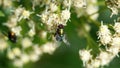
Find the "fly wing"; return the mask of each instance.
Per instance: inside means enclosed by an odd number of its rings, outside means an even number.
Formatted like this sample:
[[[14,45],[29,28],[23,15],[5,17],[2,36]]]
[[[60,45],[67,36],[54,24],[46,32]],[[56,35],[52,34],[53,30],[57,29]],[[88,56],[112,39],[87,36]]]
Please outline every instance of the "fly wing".
[[[64,43],[68,46],[70,46],[70,44],[67,39],[66,35],[64,35],[63,40]]]

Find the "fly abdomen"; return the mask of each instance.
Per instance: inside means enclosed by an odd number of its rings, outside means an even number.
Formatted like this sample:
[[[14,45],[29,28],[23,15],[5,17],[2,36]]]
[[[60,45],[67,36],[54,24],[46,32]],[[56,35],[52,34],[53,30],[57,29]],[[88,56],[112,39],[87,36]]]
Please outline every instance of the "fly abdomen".
[[[11,42],[16,43],[17,39],[17,37],[15,33],[13,32],[9,32],[8,34],[8,38]]]

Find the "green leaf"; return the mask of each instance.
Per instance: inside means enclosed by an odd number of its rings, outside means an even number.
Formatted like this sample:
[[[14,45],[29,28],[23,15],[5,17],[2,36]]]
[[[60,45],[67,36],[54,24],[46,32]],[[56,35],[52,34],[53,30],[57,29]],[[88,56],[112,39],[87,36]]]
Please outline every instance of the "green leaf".
[[[1,10],[0,12],[0,17],[4,17],[5,16],[3,12]]]

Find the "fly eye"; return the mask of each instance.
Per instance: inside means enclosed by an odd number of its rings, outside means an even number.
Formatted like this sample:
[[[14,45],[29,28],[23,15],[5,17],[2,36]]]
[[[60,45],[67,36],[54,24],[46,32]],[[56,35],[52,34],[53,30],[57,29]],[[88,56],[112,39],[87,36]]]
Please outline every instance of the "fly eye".
[[[63,29],[64,27],[64,25],[60,24],[59,23],[58,28]]]

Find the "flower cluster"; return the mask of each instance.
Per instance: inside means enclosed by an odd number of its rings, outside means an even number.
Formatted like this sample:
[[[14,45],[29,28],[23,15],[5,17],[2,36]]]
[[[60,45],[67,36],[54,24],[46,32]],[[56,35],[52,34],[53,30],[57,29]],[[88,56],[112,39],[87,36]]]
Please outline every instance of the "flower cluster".
[[[31,12],[27,10],[24,9],[26,8],[19,7],[17,8],[12,8],[16,10],[12,10],[11,8],[11,13],[13,14],[9,16],[9,20],[5,23],[2,24],[8,27],[9,27],[10,31],[14,32],[17,36],[21,36],[20,33],[22,30],[21,26],[17,24],[23,19],[29,19]],[[33,26],[34,26],[34,25],[33,24]],[[30,25],[30,27],[31,27],[31,26]]]
[[[49,0],[52,1],[46,4],[49,5],[45,7],[45,9],[41,15],[39,15],[41,18],[43,23],[47,25],[48,28],[51,32],[54,28],[55,30],[57,25],[58,27],[59,24],[63,24],[65,27],[67,22],[70,18],[70,12],[71,0],[67,0],[63,1],[65,3],[64,6],[61,6],[61,4],[59,4],[59,1],[55,1]],[[61,7],[63,8],[60,8]]]
[[[9,60],[13,61],[13,65],[16,67],[22,67],[26,64],[30,62],[35,62],[39,60],[43,53],[53,54],[56,49],[58,46],[56,43],[52,42],[47,42],[47,43],[40,46],[38,45],[40,44],[33,44],[31,39],[27,37],[25,38],[23,38],[21,42],[20,46],[17,46],[12,48],[11,44],[8,44],[6,41],[8,40],[4,39],[1,38],[0,41],[1,46],[0,47],[0,51],[3,52],[7,50],[7,56]]]
[[[79,53],[80,57],[83,62],[84,66],[87,68],[95,68],[102,67],[106,65],[110,65],[109,64],[117,55],[118,57],[118,53],[120,52],[120,40],[119,42],[120,38],[120,31],[119,33],[120,28],[120,26],[119,28],[120,22],[119,21],[115,21],[115,23],[111,28],[111,29],[115,30],[111,33],[111,30],[109,29],[110,27],[107,25],[103,25],[103,21],[98,32],[98,38],[100,42],[100,46],[104,46],[106,48],[100,47],[99,46],[100,53],[96,55],[98,56],[94,57],[93,56],[91,53],[91,50],[80,50]]]
[[[98,34],[98,38],[99,38],[101,43],[105,45],[109,44],[111,42],[112,38],[110,31],[111,30],[109,30],[107,25],[103,25],[103,23],[102,23],[99,30]]]
[[[120,7],[120,1],[118,0],[105,0],[106,2],[107,7],[110,9],[111,9],[112,12],[111,17],[114,15],[118,15]]]
[[[87,0],[80,0],[82,4],[83,4],[85,5],[81,5],[85,7],[76,8],[75,6],[75,10],[77,14],[77,17],[81,17],[84,13],[85,14],[89,15],[91,19],[96,20],[99,14],[97,13],[99,9],[97,5],[97,0],[89,0],[91,1]],[[74,1],[78,2],[76,0]]]
[[[79,53],[80,57],[83,62],[84,67],[86,64],[88,64],[89,60],[92,59],[92,55],[90,54],[91,50],[80,50]]]
[[[28,63],[31,62],[35,62],[39,60],[43,53],[45,53],[52,54],[55,50],[57,47],[55,43],[51,42],[49,42],[40,47],[39,45],[35,44],[31,44],[30,40],[27,38],[23,39],[23,41],[26,42],[26,45],[22,43],[24,42],[21,43],[26,46],[22,46],[24,47],[21,49],[18,47],[16,47],[12,49],[8,49],[7,55],[9,59],[13,61],[14,66],[18,67],[22,67],[23,65]],[[30,48],[31,48],[31,51],[25,51]]]
[[[12,62],[14,66],[19,68],[24,66],[26,64],[30,62],[34,62],[38,61],[43,54],[44,53],[53,54],[56,49],[58,46],[55,42],[51,41],[46,42],[47,34],[47,32],[43,30],[44,31],[40,31],[36,29],[37,24],[36,23],[32,18],[31,20],[31,15],[35,13],[36,8],[35,8],[37,4],[33,4],[32,10],[28,9],[24,6],[20,4],[20,2],[20,0],[12,1],[8,2],[7,0],[0,0],[0,7],[2,6],[3,11],[7,11],[9,8],[7,19],[3,22],[0,25],[0,26],[4,26],[2,27],[8,30],[1,30],[0,28],[0,44],[1,44],[0,48],[0,52],[5,53],[8,59]],[[60,18],[65,18],[61,20],[68,22],[67,21],[70,16],[70,12],[66,9],[65,10],[61,12],[61,14]],[[55,3],[51,2],[50,6],[52,11],[51,13],[57,11],[58,7]],[[18,3],[21,5],[15,6],[13,5],[14,1]],[[36,39],[36,37],[38,38],[37,41],[40,41],[38,42],[34,42]],[[34,2],[32,3],[36,3],[37,0],[33,0]],[[47,5],[46,2],[42,1],[44,2],[43,4]],[[40,44],[41,41],[44,41],[44,43]],[[53,15],[54,16],[56,16],[55,12]],[[11,40],[15,41],[17,42],[12,42]],[[52,16],[50,15],[49,17],[51,18]],[[68,14],[68,16],[64,15],[67,14]],[[9,37],[9,33],[10,31],[10,35]],[[15,40],[14,38],[15,36]],[[54,7],[56,8],[53,8]],[[36,14],[35,15],[36,17]]]
[[[120,27],[120,22],[119,17],[117,21],[116,20],[114,25],[109,24],[111,25],[104,25],[102,21],[101,24],[101,25],[98,32],[97,33],[100,45],[99,47],[99,51],[100,51],[98,55],[97,53],[97,56],[92,55],[91,51],[92,52],[93,50],[92,49],[90,50],[86,49],[88,50],[83,49],[85,50],[80,50],[79,53],[80,57],[83,62],[83,65],[87,68],[95,68],[104,67],[105,65],[109,65],[109,64],[117,55],[119,58],[118,54],[120,51],[120,40],[119,42],[120,38],[120,29],[119,25]],[[111,9],[112,13],[110,17],[112,17],[114,15],[118,15],[119,13],[120,4],[119,0],[105,0],[107,7]]]

